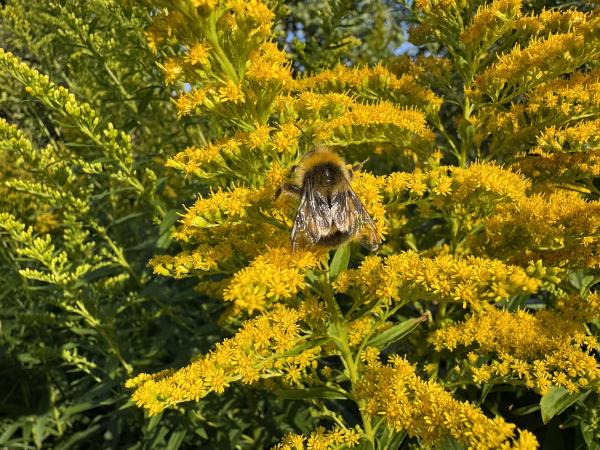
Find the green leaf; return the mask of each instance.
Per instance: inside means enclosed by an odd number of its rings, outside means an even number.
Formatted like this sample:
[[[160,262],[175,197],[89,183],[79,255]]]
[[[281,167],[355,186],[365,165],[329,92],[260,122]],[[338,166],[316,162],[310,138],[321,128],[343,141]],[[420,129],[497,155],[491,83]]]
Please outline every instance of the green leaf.
[[[280,389],[275,392],[277,396],[284,399],[298,400],[317,399],[317,398],[324,399],[341,399],[346,400],[348,397],[341,392],[336,391],[327,387],[315,387],[317,388],[295,389]]]
[[[600,277],[596,277],[588,272],[583,270],[578,270],[580,271],[575,271],[569,274],[569,282],[576,288],[580,291],[581,295],[585,295],[596,283],[600,282]]]
[[[331,278],[335,278],[339,273],[347,269],[349,263],[350,257],[350,246],[346,243],[338,248],[335,253],[330,264],[329,273]]]
[[[589,450],[600,450],[600,444],[595,440],[594,433],[594,427],[587,422],[580,422],[580,430],[583,438]]]
[[[487,397],[492,390],[494,386],[493,384],[487,384],[487,383],[483,385],[479,402],[480,405],[484,403]]]
[[[416,329],[419,324],[427,319],[426,315],[418,318],[409,319],[396,325],[373,337],[368,341],[367,346],[370,346],[382,349],[388,345],[403,338]]]
[[[32,430],[32,434],[35,444],[38,449],[42,447],[43,441],[46,434],[45,429],[46,428],[47,416],[41,416],[36,418]]]
[[[294,356],[299,354],[307,350],[318,346],[324,344],[330,340],[326,337],[321,337],[308,340],[279,355],[281,357],[285,357]]]
[[[571,406],[579,401],[584,399],[589,395],[590,391],[575,393],[569,393],[564,387],[552,387],[548,393],[543,396],[540,402],[541,415],[544,424],[548,423],[553,417],[561,413]]]
[[[164,217],[159,227],[159,237],[156,243],[156,247],[159,249],[166,249],[170,244],[171,240],[171,230],[176,221],[179,216],[177,210],[173,209],[167,212]]]
[[[465,450],[465,446],[462,444],[453,439],[453,438],[448,437],[438,445],[435,449],[444,450]]]
[[[177,450],[181,445],[186,435],[186,430],[179,430],[173,432],[170,437],[166,447],[167,450]]]
[[[538,404],[532,404],[517,408],[513,410],[512,409],[512,414],[519,416],[522,416],[530,414],[536,412],[540,410],[540,405]]]
[[[71,435],[65,440],[61,441],[55,448],[55,450],[66,450],[72,448],[83,448],[82,442],[87,440],[96,434],[100,434],[105,430],[101,424],[96,424],[89,427],[82,431],[75,433]]]

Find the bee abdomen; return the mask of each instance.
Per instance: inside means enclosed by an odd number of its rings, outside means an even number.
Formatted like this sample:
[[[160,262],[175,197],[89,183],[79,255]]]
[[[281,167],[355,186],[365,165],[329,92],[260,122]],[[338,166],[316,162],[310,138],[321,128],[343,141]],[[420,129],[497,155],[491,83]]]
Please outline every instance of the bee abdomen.
[[[352,237],[351,233],[347,232],[342,232],[338,230],[329,235],[323,236],[315,243],[318,245],[328,247],[335,247],[340,245],[347,241]]]

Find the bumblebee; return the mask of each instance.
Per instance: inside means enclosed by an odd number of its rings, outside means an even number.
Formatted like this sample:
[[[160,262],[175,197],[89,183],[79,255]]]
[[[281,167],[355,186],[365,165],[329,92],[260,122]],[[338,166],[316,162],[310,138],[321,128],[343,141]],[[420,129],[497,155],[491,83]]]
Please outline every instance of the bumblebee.
[[[362,164],[353,167],[349,170],[340,156],[324,147],[317,147],[304,156],[298,165],[290,169],[289,182],[283,183],[276,193],[276,199],[283,191],[300,199],[291,234],[291,248],[316,246],[327,247],[336,247],[350,240],[356,240],[366,248],[372,251],[376,250],[381,241],[373,221],[363,205],[352,189],[350,183],[353,176],[353,170],[357,170]]]

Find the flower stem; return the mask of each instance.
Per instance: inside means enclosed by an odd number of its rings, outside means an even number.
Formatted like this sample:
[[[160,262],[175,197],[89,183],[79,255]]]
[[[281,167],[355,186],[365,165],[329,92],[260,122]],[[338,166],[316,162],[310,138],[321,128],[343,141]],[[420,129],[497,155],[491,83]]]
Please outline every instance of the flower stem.
[[[328,333],[340,352],[342,362],[347,371],[350,382],[353,389],[359,379],[359,373],[357,365],[348,341],[347,325],[342,312],[334,296],[329,277],[328,271],[325,271],[321,278],[321,290],[322,296],[326,303],[330,321],[329,326]],[[362,409],[364,405],[364,401],[352,397],[359,407],[366,437],[374,449],[375,438],[370,419],[363,414]]]

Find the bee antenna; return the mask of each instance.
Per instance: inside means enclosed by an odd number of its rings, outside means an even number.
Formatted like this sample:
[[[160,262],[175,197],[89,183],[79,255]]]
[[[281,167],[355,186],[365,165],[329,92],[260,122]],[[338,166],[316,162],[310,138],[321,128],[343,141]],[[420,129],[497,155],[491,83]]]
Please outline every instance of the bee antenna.
[[[300,127],[295,123],[293,125],[300,131],[302,135],[308,142],[312,143],[313,141],[313,139]]]

